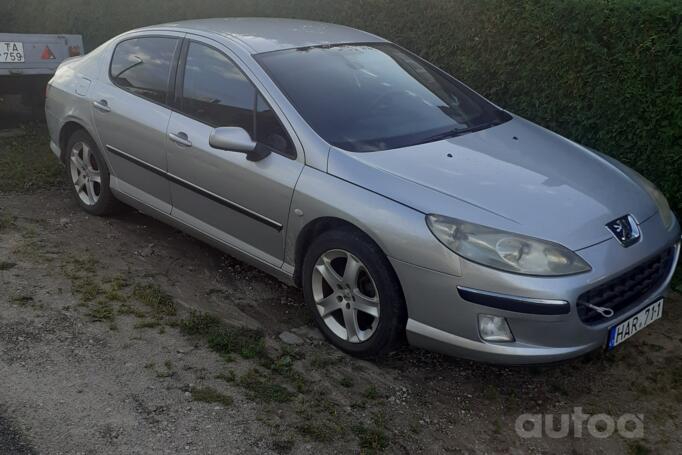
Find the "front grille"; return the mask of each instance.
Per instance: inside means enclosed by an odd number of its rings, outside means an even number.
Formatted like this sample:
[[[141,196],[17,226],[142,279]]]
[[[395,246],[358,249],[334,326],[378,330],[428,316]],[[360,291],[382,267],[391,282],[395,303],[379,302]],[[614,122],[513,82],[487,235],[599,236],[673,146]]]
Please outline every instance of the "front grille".
[[[588,324],[597,324],[602,322],[606,319],[595,310],[591,309],[587,305],[610,308],[614,311],[616,316],[623,311],[636,304],[644,297],[664,282],[672,267],[675,254],[675,247],[668,249],[659,255],[616,278],[584,293],[578,299],[577,306],[578,314],[582,321]]]

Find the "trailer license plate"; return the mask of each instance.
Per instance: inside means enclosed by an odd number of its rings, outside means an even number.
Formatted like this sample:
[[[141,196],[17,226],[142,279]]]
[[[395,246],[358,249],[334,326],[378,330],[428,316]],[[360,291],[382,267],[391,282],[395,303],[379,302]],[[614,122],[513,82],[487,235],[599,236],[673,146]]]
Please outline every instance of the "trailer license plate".
[[[19,42],[0,42],[0,63],[21,63],[25,61],[24,51],[23,47],[23,43]]]

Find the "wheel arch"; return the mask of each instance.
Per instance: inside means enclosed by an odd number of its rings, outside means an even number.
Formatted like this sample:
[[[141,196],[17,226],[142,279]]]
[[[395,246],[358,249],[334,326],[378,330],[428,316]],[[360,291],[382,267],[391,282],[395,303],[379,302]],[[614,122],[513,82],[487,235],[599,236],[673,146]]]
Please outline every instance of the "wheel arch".
[[[310,305],[319,328],[332,343],[345,352],[365,358],[373,358],[380,357],[394,350],[406,342],[406,327],[409,316],[409,310],[402,282],[384,249],[366,231],[344,219],[331,216],[314,219],[306,224],[300,232],[296,244],[296,265],[294,273],[294,282],[302,288],[306,303]],[[351,240],[345,248],[352,252],[354,245],[359,252],[372,252],[369,256],[382,280],[380,286],[375,285],[376,292],[386,298],[381,307],[387,311],[388,318],[384,317],[382,323],[377,327],[378,337],[373,333],[370,338],[358,341],[357,345],[348,338],[341,337],[320,319],[315,306],[314,281],[304,277],[311,269],[311,258],[313,267],[317,260],[314,256],[306,257],[311,247],[317,252],[338,247],[337,242],[328,239]],[[314,247],[315,239],[329,233],[335,233],[326,239],[324,248]],[[350,346],[361,346],[363,342],[370,343],[368,348],[355,348]],[[373,280],[378,277],[370,275]],[[306,287],[301,286],[306,281]],[[380,258],[381,253],[384,257]]]
[[[387,257],[386,253],[379,243],[370,235],[362,229],[354,224],[341,218],[330,216],[316,218],[308,222],[301,230],[298,235],[295,246],[295,265],[293,279],[295,285],[302,288],[302,276],[303,262],[308,249],[312,243],[317,237],[326,232],[336,230],[348,230],[353,231],[363,236],[376,245],[379,250]],[[389,263],[389,267],[397,280],[402,292],[402,286],[396,272]]]
[[[68,155],[66,149],[70,138],[77,130],[82,130],[88,134],[94,140],[92,133],[80,122],[73,119],[69,119],[62,126],[60,130],[58,139],[59,143],[60,153],[60,161],[65,163]]]

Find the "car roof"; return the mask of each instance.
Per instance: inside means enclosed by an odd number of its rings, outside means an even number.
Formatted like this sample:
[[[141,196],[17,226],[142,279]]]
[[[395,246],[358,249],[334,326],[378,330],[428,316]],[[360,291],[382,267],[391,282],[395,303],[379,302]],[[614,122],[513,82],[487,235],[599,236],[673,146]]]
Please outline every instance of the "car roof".
[[[303,20],[272,18],[213,18],[175,22],[147,28],[171,28],[189,32],[193,31],[214,34],[232,38],[237,40],[250,49],[253,54],[279,50],[312,46],[348,43],[373,42],[381,42],[386,41],[372,34],[345,26],[320,22]]]

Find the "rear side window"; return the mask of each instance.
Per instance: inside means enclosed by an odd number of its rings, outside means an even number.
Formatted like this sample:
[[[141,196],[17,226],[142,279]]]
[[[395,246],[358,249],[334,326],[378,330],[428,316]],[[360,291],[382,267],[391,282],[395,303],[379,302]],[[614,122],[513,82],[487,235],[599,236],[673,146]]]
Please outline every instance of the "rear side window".
[[[220,52],[210,47],[196,43],[191,43],[188,50],[185,70],[181,104],[183,112],[189,116],[214,127],[233,126],[243,128],[254,136],[254,118],[253,114],[256,98],[256,89],[236,65]]]
[[[158,103],[166,103],[170,82],[171,67],[178,44],[178,39],[162,37],[143,37],[124,41],[118,44],[114,52],[110,68],[110,77],[116,85],[132,93]]]

